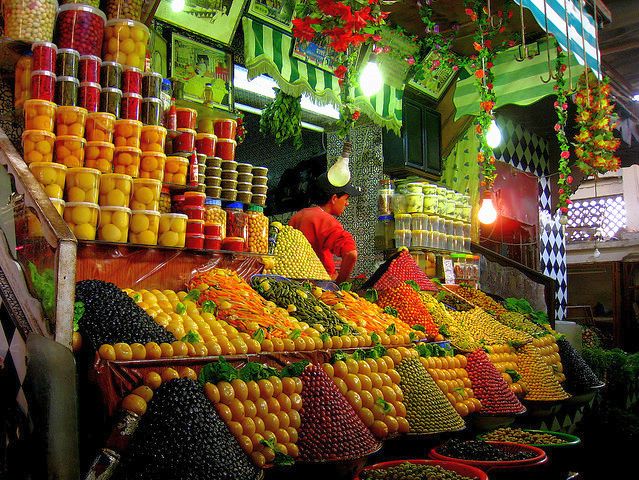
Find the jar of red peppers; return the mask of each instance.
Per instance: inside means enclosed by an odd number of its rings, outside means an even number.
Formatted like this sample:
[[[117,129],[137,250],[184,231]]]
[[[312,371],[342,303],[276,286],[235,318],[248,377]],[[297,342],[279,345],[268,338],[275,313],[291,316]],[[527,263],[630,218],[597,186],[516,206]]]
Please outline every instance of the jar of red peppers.
[[[141,116],[142,96],[138,94],[134,93],[123,93],[121,101],[120,118],[134,120],[140,120]]]
[[[99,112],[100,103],[101,87],[99,83],[89,82],[83,82],[80,84],[79,95],[79,106],[84,108],[90,112]]]
[[[124,94],[128,93],[141,94],[142,88],[142,74],[141,70],[135,67],[129,66],[124,66],[122,74],[122,89]]]
[[[248,229],[247,248],[248,252],[265,254],[268,253],[268,238],[269,220],[263,213],[263,208],[255,205],[250,205],[246,214]]]
[[[83,82],[100,83],[100,73],[101,61],[100,57],[92,55],[81,55],[79,62],[79,80]]]
[[[88,55],[101,56],[103,38],[106,21],[106,17],[102,11],[97,8],[86,5],[72,4],[65,4],[59,8],[56,24],[56,43],[60,49],[70,48],[79,51],[81,55]]]
[[[247,216],[243,209],[243,204],[240,202],[228,202],[224,208],[226,215],[226,237],[238,237],[242,238],[246,241],[248,234]]]
[[[31,49],[33,54],[33,63],[32,70],[41,70],[53,72],[55,73],[56,65],[56,57],[58,49],[56,45],[50,42],[34,42]]]

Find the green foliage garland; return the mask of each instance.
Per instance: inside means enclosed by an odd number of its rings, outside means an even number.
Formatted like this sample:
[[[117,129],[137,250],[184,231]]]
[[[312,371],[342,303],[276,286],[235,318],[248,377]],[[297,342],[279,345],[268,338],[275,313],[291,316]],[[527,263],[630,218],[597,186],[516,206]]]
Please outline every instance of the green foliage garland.
[[[301,97],[293,97],[276,88],[277,92],[275,99],[269,105],[264,108],[260,121],[260,131],[265,135],[269,134],[273,135],[277,146],[290,139],[297,150],[302,147],[301,112]]]
[[[569,166],[570,154],[570,145],[565,132],[565,128],[567,120],[567,111],[568,107],[567,98],[568,93],[564,74],[567,68],[566,59],[566,55],[558,44],[556,44],[557,56],[555,63],[555,69],[556,83],[554,87],[557,93],[557,99],[554,103],[554,107],[557,115],[557,122],[554,127],[556,135],[561,151],[559,162],[559,177],[558,181],[559,191],[558,189],[559,197],[558,207],[563,214],[568,213],[568,205],[571,203],[570,196],[572,192],[572,186],[573,179],[571,175],[571,170]]]

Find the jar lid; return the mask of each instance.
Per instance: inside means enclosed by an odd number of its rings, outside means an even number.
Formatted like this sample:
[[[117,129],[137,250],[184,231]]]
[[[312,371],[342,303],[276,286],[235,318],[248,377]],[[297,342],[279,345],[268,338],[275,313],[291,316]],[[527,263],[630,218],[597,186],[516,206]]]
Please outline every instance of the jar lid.
[[[234,209],[243,209],[243,203],[241,202],[230,202],[226,204],[225,208]]]
[[[122,90],[114,87],[103,87],[102,89],[102,93],[108,92],[112,92],[121,96],[122,94]],[[122,121],[126,119],[121,119],[123,120],[119,120],[117,121]],[[132,120],[130,121],[134,121],[136,120]],[[74,77],[69,77],[72,78]]]
[[[162,78],[162,75],[159,73],[150,71],[148,72],[144,72],[143,75],[145,77],[156,77]]]
[[[162,103],[162,100],[158,98],[152,97],[146,97],[144,98],[143,99],[143,103]]]
[[[37,70],[31,72],[31,78],[38,75],[50,76],[51,77],[57,78],[55,73],[45,70]]]
[[[161,213],[161,218],[171,218],[178,219],[189,220],[187,215],[180,213]]]
[[[257,205],[249,205],[248,210],[249,211],[254,212],[258,212],[262,213],[264,211],[264,207]]]
[[[210,197],[206,197],[205,201],[205,205],[217,206],[221,206],[222,205],[222,201],[219,199]]]
[[[117,69],[118,69],[122,70],[123,66],[119,63],[114,61],[102,61],[101,66],[102,67],[114,67]]]
[[[57,54],[59,55],[64,54],[80,57],[80,52],[77,50],[69,48],[61,48],[57,50]]]
[[[54,49],[57,53],[58,49],[57,47],[54,43],[43,41],[33,42],[31,49],[33,51],[35,48],[40,46],[49,48]]]
[[[453,259],[466,259],[466,255],[465,254],[457,253],[451,253],[450,256]]]
[[[135,98],[142,99],[142,97],[140,94],[134,93],[123,93],[123,98]]]
[[[106,23],[107,19],[106,15],[98,8],[87,5],[70,3],[60,6],[58,10],[58,14],[70,10],[82,11],[89,12],[102,18],[103,22]]]
[[[101,90],[102,90],[102,88],[100,84],[95,82],[81,82],[80,85],[81,89],[83,87],[88,87],[97,88]]]
[[[172,85],[172,82],[167,78],[163,78],[162,83],[162,87],[169,87],[169,89]]]
[[[389,221],[393,219],[393,216],[391,215],[383,215],[378,217],[378,221]]]

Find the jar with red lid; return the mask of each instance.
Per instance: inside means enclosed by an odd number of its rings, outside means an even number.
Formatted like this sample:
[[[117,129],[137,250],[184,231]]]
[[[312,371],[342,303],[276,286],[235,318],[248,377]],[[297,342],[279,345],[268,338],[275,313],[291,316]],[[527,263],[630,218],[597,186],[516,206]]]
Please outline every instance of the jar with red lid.
[[[198,192],[188,191],[184,193],[184,199],[185,206],[189,206],[204,207],[206,196],[204,193]]]
[[[86,109],[89,112],[99,112],[100,102],[101,87],[99,83],[91,82],[81,82],[79,89],[79,106]]]
[[[120,114],[120,118],[125,119],[136,120],[140,120],[141,113],[142,97],[141,95],[134,93],[123,93],[121,103]]]
[[[224,210],[226,213],[226,236],[233,237],[240,237],[246,240],[248,233],[247,216],[243,209],[243,204],[239,202],[229,202],[225,205]]]
[[[135,67],[129,66],[124,66],[122,74],[122,89],[125,94],[128,93],[141,94],[142,88],[142,74],[141,70]]]
[[[79,60],[79,79],[81,82],[85,82],[100,83],[100,69],[102,61],[101,61],[100,57],[92,55],[82,55]]]
[[[174,138],[173,143],[173,148],[174,152],[192,152],[195,148],[195,138],[196,134],[195,130],[183,128],[178,128],[179,134]]]
[[[222,160],[231,161],[235,159],[236,140],[222,138],[218,136],[216,146],[216,156],[222,158]]]
[[[205,236],[219,236],[221,239],[222,233],[222,225],[218,223],[209,222],[205,221],[204,226],[204,232]]]
[[[230,139],[235,140],[236,134],[237,122],[232,119],[216,119],[214,122],[214,132],[218,139]]]
[[[230,251],[235,252],[243,252],[245,248],[245,239],[241,237],[226,237],[222,242],[222,250]]]
[[[56,63],[56,74],[59,76],[63,76],[78,77],[80,54],[77,50],[69,48],[59,48],[57,52]]]
[[[55,95],[55,101],[58,106],[76,106],[78,101],[79,80],[77,78],[70,76],[58,76],[56,80]]]
[[[184,128],[194,130],[196,129],[197,121],[197,111],[193,109],[189,108],[176,108],[177,124],[178,129]]]
[[[171,198],[171,212],[174,213],[183,213],[182,209],[184,205],[184,196],[183,194],[180,194],[176,195],[172,195]]]
[[[33,70],[38,70],[49,71],[55,73],[56,66],[57,46],[50,42],[33,42],[31,49],[33,54],[32,67]]]
[[[203,206],[199,206],[191,205],[187,204],[187,198],[185,195],[185,202],[182,208],[182,212],[187,215],[189,219],[198,220],[204,220],[205,210]],[[198,193],[200,192],[195,192]]]
[[[192,234],[203,235],[204,227],[204,220],[192,219],[188,218],[186,226],[186,234]]]
[[[214,134],[204,133],[198,133],[196,136],[196,140],[195,147],[198,153],[198,155],[201,154],[205,155],[207,157],[211,157],[215,155],[215,149],[217,138]]]
[[[204,245],[204,249],[207,250],[221,250],[222,240],[220,236],[211,236],[205,235]]]
[[[205,237],[201,234],[191,234],[187,233],[186,238],[185,247],[189,249],[201,250],[204,249],[204,243]]]
[[[89,55],[100,56],[102,47],[106,18],[105,14],[97,8],[86,5],[76,4],[66,4],[59,8],[56,23],[56,43],[59,48],[71,48],[79,51],[81,55]]]
[[[56,74],[49,71],[36,70],[31,72],[31,99],[44,100],[50,102],[54,102],[55,94]]]

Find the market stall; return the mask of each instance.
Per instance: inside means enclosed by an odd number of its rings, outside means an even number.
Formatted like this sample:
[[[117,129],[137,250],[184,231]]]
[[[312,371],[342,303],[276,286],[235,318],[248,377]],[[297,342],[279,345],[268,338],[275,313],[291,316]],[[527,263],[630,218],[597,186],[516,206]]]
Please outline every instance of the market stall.
[[[24,292],[41,302],[32,309],[39,333],[73,349],[79,375],[80,437],[74,459],[84,478],[215,478],[224,479],[297,478],[317,471],[342,478],[484,478],[521,472],[532,475],[561,474],[576,466],[556,451],[579,448],[579,437],[527,427],[541,420],[549,423],[566,408],[583,409],[604,385],[570,343],[554,330],[554,285],[550,278],[479,247],[479,223],[492,224],[497,171],[494,140],[496,52],[513,48],[512,4],[494,13],[481,2],[464,2],[466,17],[477,25],[472,56],[454,50],[456,28],[441,34],[430,2],[418,3],[421,20],[430,36],[415,36],[388,20],[384,2],[306,2],[297,6],[234,1],[222,8],[191,2],[91,2],[40,1],[30,10],[23,1],[3,2],[4,32],[0,52],[6,52],[14,93],[10,116],[25,126],[1,138],[8,193],[25,195],[26,203],[3,228],[16,272],[25,272]],[[302,144],[303,94],[339,110],[328,128],[332,145],[343,152],[326,176],[350,175],[348,157],[367,158],[361,151],[351,151],[349,140],[378,127],[375,151],[389,158],[388,175],[370,175],[361,205],[371,205],[357,247],[371,253],[360,265],[361,276],[336,285],[305,233],[268,214],[275,179],[285,178],[280,164],[269,163],[267,153]],[[480,110],[474,129],[475,150],[452,153],[443,173],[439,148],[440,119],[431,105],[443,95],[461,69],[475,86]],[[235,41],[240,43],[248,80],[267,73],[280,87],[262,113],[263,155],[242,153],[250,106],[234,104]],[[516,268],[528,288],[500,297],[481,276],[490,261],[492,269]],[[571,180],[562,153],[559,216],[566,213]],[[567,106],[561,104],[556,130],[564,137]],[[457,172],[461,158],[475,163],[475,173]],[[559,47],[556,70],[562,73],[577,57],[564,61]],[[607,167],[613,168],[613,141],[606,137]],[[423,93],[403,98],[408,84]],[[545,169],[531,184],[547,181]],[[37,329],[23,324],[24,338]],[[413,103],[428,94],[431,104]],[[560,96],[569,91],[559,77]],[[582,162],[596,161],[581,151]],[[378,78],[376,92],[367,80]]]

